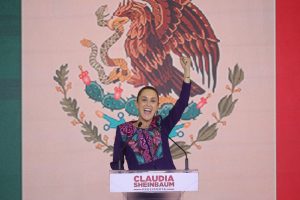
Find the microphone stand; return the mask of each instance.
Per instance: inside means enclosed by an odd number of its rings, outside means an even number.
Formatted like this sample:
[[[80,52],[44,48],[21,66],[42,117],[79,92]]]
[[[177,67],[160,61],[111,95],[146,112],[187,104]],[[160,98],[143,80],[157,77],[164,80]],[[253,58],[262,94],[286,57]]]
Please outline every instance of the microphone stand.
[[[189,170],[189,166],[187,154],[185,150],[179,145],[176,143],[178,142],[176,142],[170,137],[168,137],[172,142],[184,152],[185,156],[185,170]]]

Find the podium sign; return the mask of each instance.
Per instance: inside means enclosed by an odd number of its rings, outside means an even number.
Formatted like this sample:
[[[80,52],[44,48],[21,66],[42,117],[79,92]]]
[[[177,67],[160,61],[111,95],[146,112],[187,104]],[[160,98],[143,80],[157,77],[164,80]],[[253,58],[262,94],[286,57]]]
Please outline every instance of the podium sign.
[[[189,191],[198,191],[198,170],[180,170],[158,171],[135,171],[115,170],[111,170],[110,173],[110,192],[169,192],[182,191],[180,192]]]

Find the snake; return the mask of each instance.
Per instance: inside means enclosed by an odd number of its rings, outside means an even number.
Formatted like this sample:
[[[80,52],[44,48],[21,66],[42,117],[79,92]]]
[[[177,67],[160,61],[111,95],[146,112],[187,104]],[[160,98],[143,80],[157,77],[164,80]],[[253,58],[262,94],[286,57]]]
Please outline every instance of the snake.
[[[131,73],[128,71],[127,62],[121,58],[117,58],[113,59],[109,57],[108,52],[111,47],[120,39],[124,32],[124,30],[116,29],[115,28],[115,32],[107,39],[101,44],[100,51],[100,57],[103,64],[107,66],[114,67],[120,67],[112,71],[108,77],[105,72],[103,65],[99,62],[98,62],[96,58],[98,54],[98,46],[93,42],[87,39],[80,40],[82,45],[91,49],[91,52],[89,56],[89,64],[96,70],[98,74],[98,78],[101,83],[107,85],[111,83],[117,82],[118,80],[122,81],[127,80]],[[98,26],[103,27],[108,27],[108,20],[104,20],[109,14],[105,15],[104,13],[108,5],[101,5],[95,13],[97,17],[97,22]],[[113,78],[113,76],[117,76],[119,75],[118,79]]]

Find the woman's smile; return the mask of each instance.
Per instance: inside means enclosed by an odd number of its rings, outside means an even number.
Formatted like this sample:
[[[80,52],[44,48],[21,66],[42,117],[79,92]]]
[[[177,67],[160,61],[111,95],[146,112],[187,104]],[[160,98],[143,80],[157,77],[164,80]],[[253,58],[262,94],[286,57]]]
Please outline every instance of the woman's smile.
[[[150,124],[155,114],[158,109],[158,103],[159,101],[156,92],[150,89],[147,89],[143,90],[139,98],[137,99],[136,106],[139,112],[139,121],[143,122],[143,126],[145,123],[145,125]]]

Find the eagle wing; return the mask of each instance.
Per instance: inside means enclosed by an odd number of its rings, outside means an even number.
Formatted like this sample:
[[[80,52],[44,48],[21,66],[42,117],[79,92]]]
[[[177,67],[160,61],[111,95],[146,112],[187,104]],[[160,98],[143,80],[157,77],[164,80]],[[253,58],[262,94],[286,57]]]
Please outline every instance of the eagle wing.
[[[210,86],[212,76],[212,88],[214,92],[216,85],[217,67],[219,59],[219,49],[218,44],[219,40],[217,39],[211,26],[204,14],[189,0],[144,0],[151,5],[153,14],[155,19],[155,27],[157,35],[164,47],[167,53],[172,52],[179,56],[188,56],[192,58],[198,73],[201,72],[203,85],[205,82],[205,74],[207,77],[207,82],[209,88]]]
[[[176,94],[179,95],[181,90],[181,82],[183,78],[183,74],[177,68],[173,66],[172,58],[170,54],[166,53],[165,49],[163,45],[157,36],[155,31],[155,27],[151,25],[151,20],[147,20],[147,23],[140,23],[134,28],[130,29],[127,35],[127,38],[125,42],[125,47],[127,55],[131,58],[131,64],[134,69],[134,76],[128,82],[136,86],[147,85],[149,83],[155,87],[160,94],[167,95],[170,93],[172,88]],[[191,96],[198,95],[204,93],[204,90],[192,80]]]

